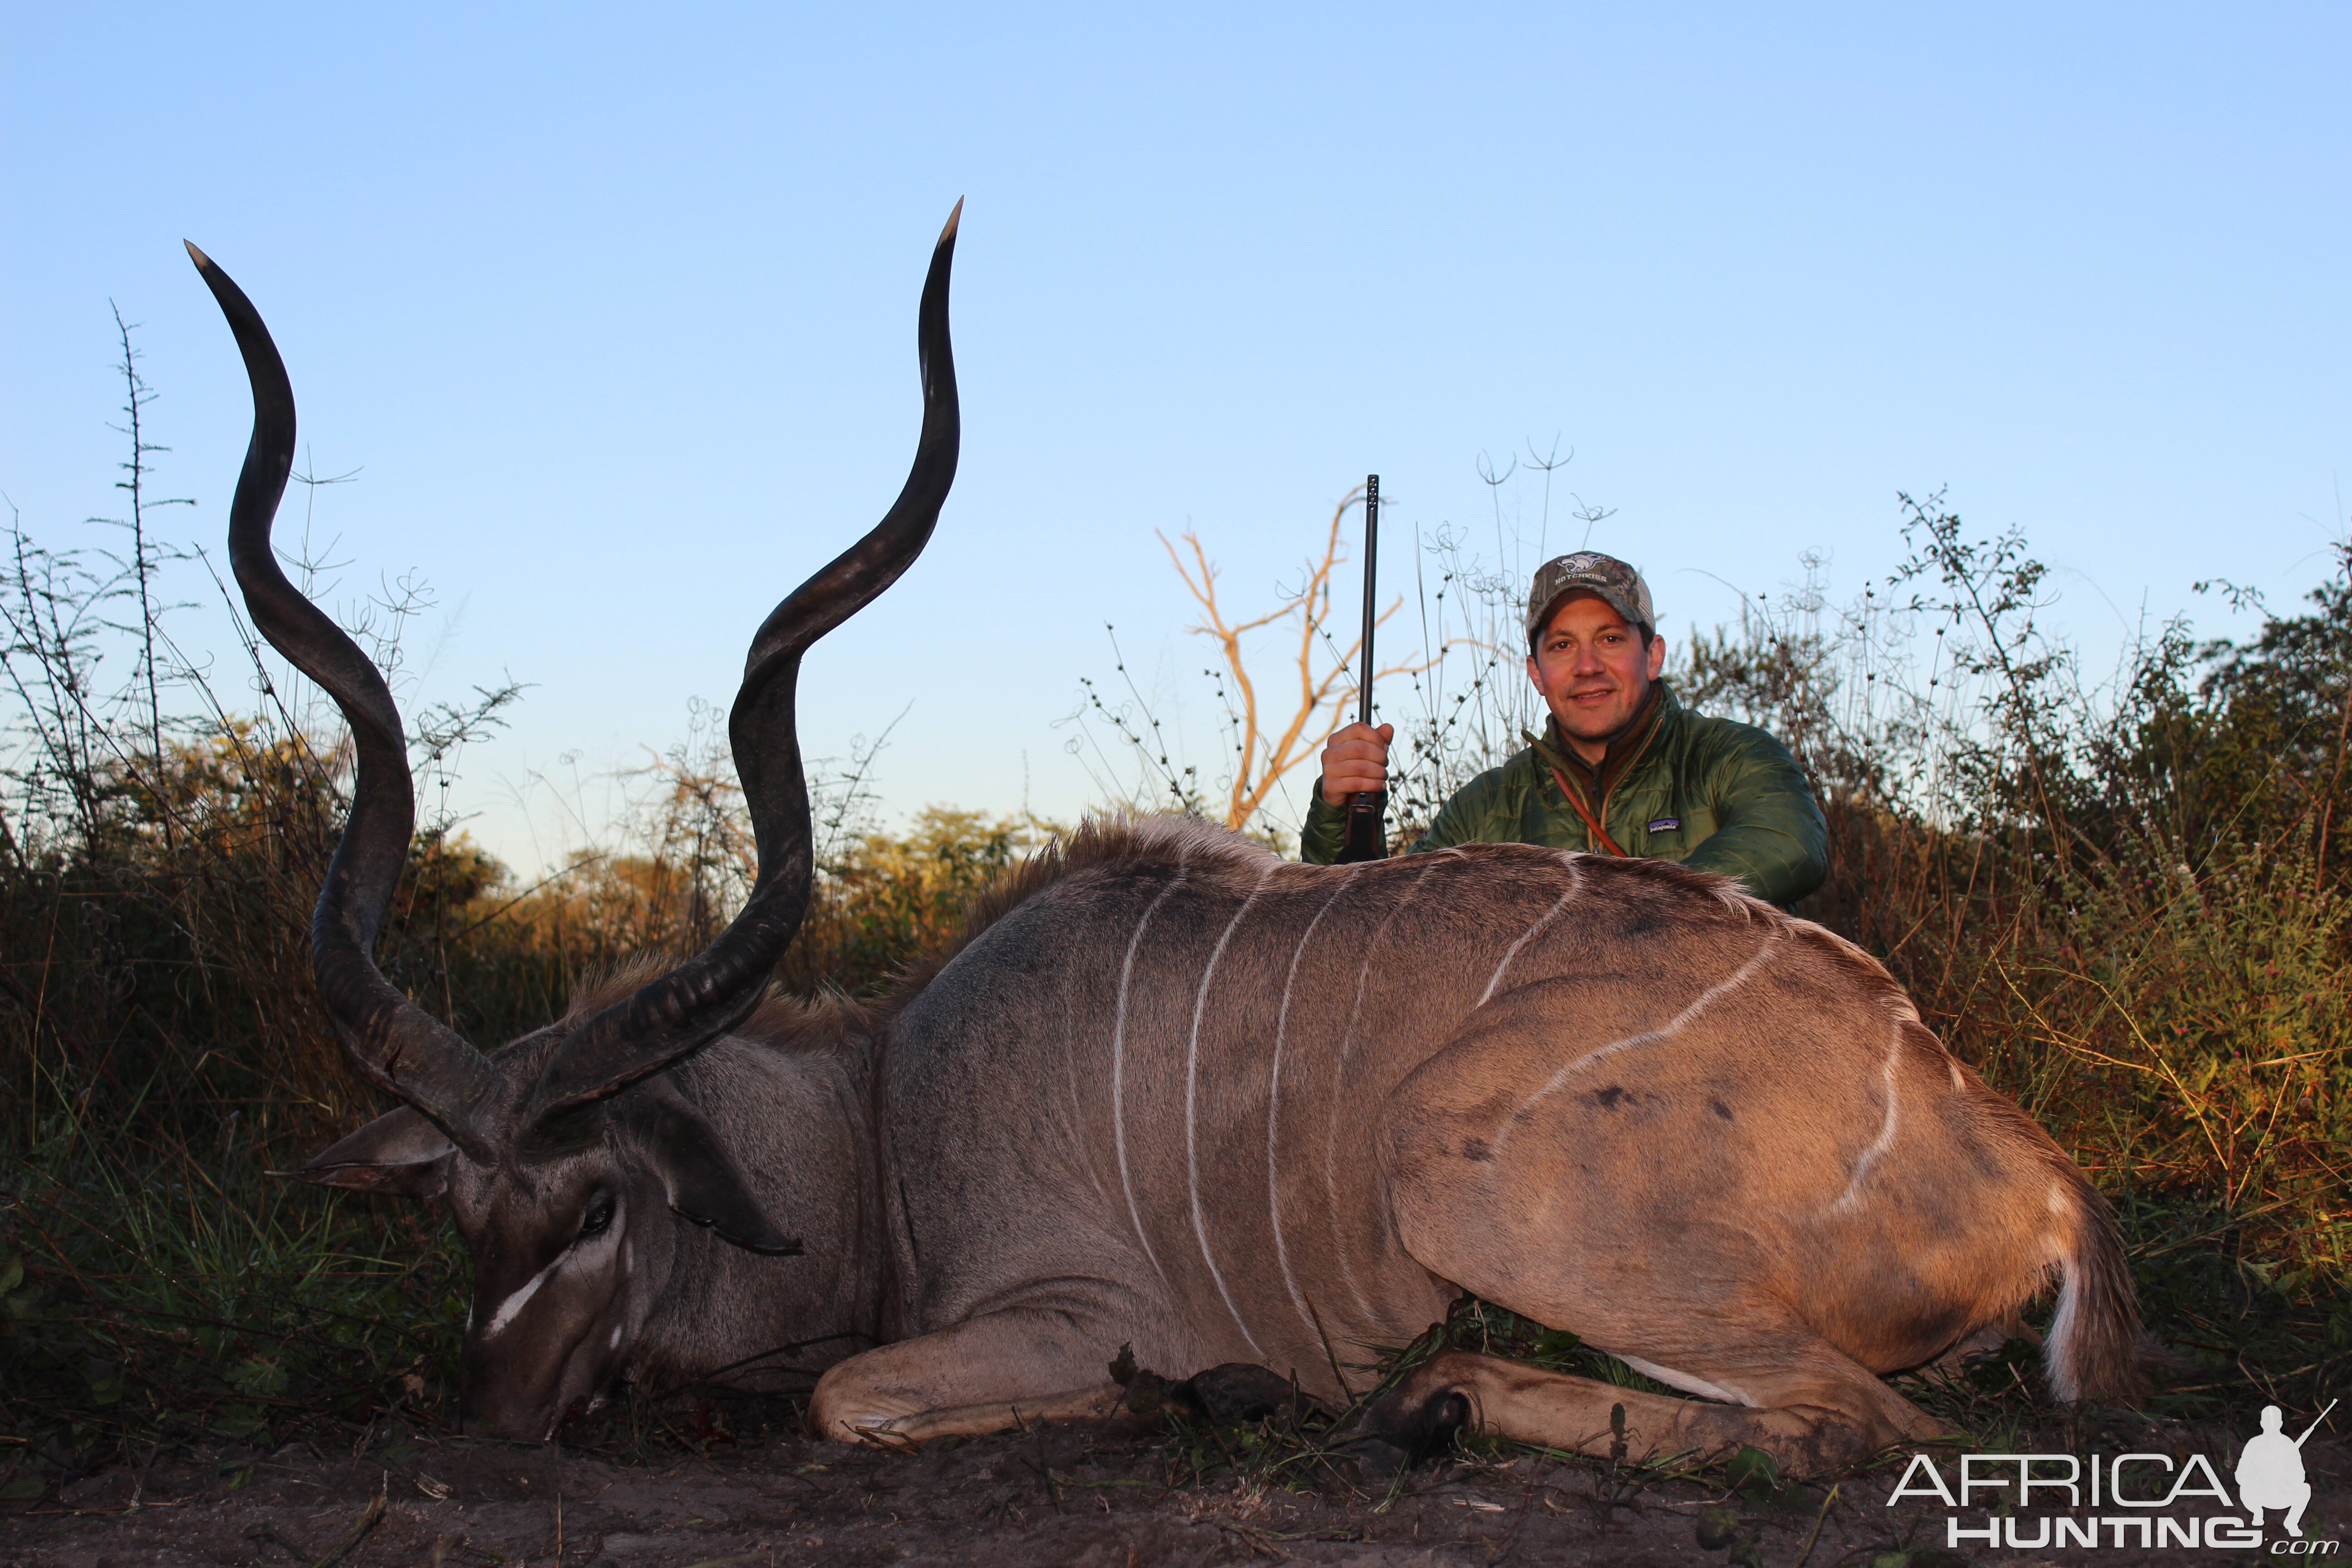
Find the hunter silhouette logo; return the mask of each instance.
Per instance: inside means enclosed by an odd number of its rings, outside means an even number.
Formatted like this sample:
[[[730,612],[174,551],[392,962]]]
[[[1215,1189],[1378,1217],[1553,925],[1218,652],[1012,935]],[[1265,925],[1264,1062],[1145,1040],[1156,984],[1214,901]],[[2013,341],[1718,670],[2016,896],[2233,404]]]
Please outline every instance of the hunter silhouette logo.
[[[2263,1408],[2260,1431],[2245,1443],[2234,1471],[2235,1500],[2213,1463],[2202,1453],[2179,1460],[2169,1455],[1970,1454],[1960,1456],[1949,1480],[1928,1454],[1916,1454],[1886,1501],[1933,1498],[1956,1512],[1947,1521],[1947,1546],[2025,1549],[2077,1547],[2228,1549],[2263,1546],[2264,1513],[2277,1510],[2285,1538],[2271,1544],[2274,1554],[2333,1555],[2337,1542],[2303,1542],[2303,1516],[2313,1494],[2304,1466],[2303,1446],[2336,1406],[2333,1400],[2298,1437],[2285,1435],[2283,1411],[2274,1405]],[[1965,1510],[1983,1510],[1980,1523],[1969,1523]],[[2028,1513],[2057,1505],[2063,1513]]]
[[[2235,1472],[2241,1504],[2249,1515],[2250,1527],[2260,1529],[2264,1510],[2286,1510],[2282,1526],[2291,1534],[2300,1537],[2302,1517],[2312,1494],[2302,1458],[2302,1446],[2337,1402],[2333,1401],[2298,1438],[2288,1439],[2283,1431],[2284,1413],[2278,1405],[2265,1405],[2261,1414],[2262,1431],[2245,1445]]]

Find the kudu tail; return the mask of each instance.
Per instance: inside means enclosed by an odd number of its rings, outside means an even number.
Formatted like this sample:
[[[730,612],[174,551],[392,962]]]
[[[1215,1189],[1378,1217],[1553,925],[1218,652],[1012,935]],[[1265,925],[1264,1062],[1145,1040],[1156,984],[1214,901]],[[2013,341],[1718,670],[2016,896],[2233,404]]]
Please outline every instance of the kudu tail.
[[[2069,1166],[2075,1200],[2076,1228],[2072,1249],[2060,1266],[2063,1277],[2055,1314],[2044,1343],[2044,1371],[2052,1394],[2061,1401],[2130,1405],[2148,1391],[2149,1346],[2139,1321],[2135,1287],[2117,1223],[2106,1201]]]

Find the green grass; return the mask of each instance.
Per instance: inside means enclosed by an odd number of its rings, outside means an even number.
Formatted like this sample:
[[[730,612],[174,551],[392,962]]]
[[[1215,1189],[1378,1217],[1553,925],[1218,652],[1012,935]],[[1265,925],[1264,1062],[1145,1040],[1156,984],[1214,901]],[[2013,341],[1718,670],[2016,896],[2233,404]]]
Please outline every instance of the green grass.
[[[455,1344],[463,1315],[464,1264],[454,1237],[422,1211],[309,1188],[267,1175],[257,1150],[238,1138],[232,1120],[215,1149],[152,1143],[60,1113],[44,1119],[33,1147],[0,1166],[0,1431],[58,1468],[86,1470],[171,1443],[229,1439],[266,1447],[302,1436],[338,1436],[401,1413],[438,1426],[454,1411]]]

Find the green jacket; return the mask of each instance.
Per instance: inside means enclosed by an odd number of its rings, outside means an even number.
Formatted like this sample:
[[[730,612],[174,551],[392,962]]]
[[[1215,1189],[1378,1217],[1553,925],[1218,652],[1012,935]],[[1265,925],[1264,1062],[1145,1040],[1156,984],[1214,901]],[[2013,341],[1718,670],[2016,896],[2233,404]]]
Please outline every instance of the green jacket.
[[[1671,860],[1737,879],[1758,897],[1785,907],[1815,889],[1827,875],[1825,820],[1805,777],[1783,745],[1758,727],[1685,710],[1662,679],[1653,710],[1613,745],[1597,773],[1567,750],[1540,740],[1464,786],[1446,802],[1411,854],[1471,842],[1521,842],[1564,849],[1594,849],[1586,823],[1563,795],[1555,767],[1577,787],[1612,840],[1631,856]],[[1301,859],[1324,865],[1335,861],[1344,837],[1344,809],[1326,803],[1318,779],[1301,836]]]

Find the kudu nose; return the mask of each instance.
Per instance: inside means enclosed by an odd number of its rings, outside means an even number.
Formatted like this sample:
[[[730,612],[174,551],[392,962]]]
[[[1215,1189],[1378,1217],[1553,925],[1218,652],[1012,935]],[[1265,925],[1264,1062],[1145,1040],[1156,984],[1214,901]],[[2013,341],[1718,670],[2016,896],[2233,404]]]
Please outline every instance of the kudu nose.
[[[459,1406],[461,1426],[466,1430],[514,1440],[533,1441],[547,1438],[563,1415],[567,1364],[562,1360],[550,1364],[545,1358],[512,1352],[492,1355],[481,1347],[468,1346],[460,1358]]]

